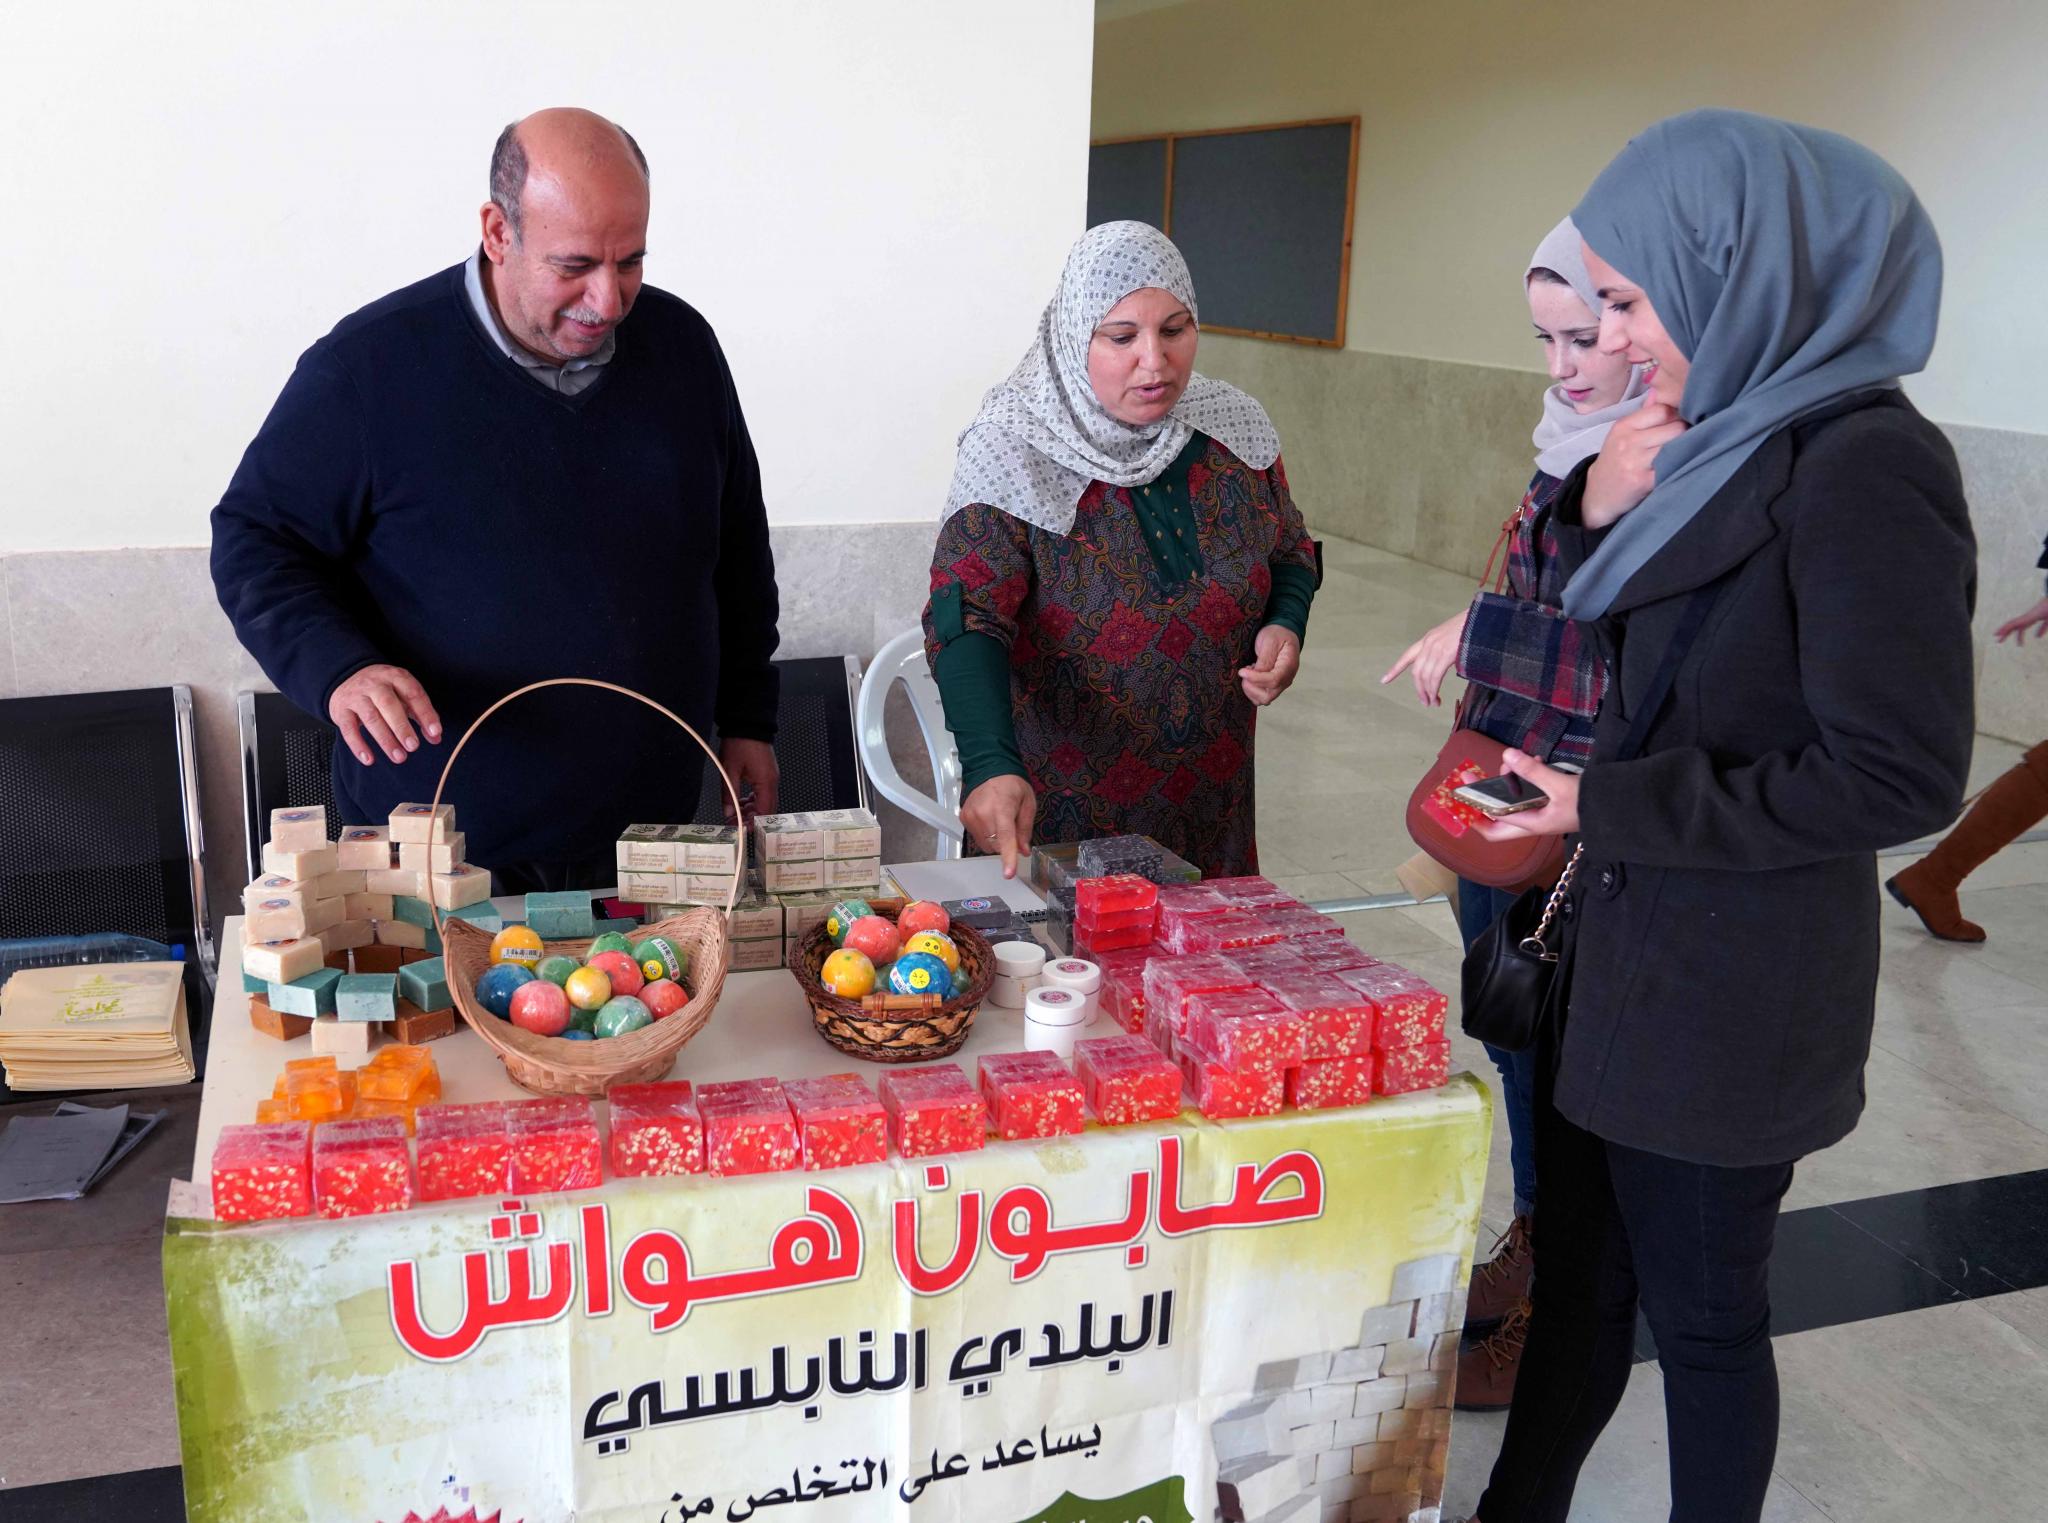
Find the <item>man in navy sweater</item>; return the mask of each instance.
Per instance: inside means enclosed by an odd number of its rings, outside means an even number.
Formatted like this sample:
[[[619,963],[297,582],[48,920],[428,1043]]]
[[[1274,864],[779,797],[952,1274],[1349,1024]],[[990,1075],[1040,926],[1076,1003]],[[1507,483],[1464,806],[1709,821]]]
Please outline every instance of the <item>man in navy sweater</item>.
[[[213,514],[212,568],[218,596],[239,637],[284,694],[338,726],[333,788],[344,820],[379,823],[397,803],[431,797],[453,734],[512,688],[557,675],[602,678],[648,695],[721,740],[721,758],[761,813],[775,809],[777,590],[757,464],[730,372],[708,323],[675,295],[641,284],[650,194],[646,161],[628,133],[590,112],[553,109],[508,126],[494,152],[480,248],[470,259],[355,311],[304,353]],[[643,705],[587,688],[535,693],[491,718],[465,749],[448,785],[472,860],[497,872],[501,893],[612,883],[612,840],[632,820],[688,820],[698,797],[702,756],[680,731]]]

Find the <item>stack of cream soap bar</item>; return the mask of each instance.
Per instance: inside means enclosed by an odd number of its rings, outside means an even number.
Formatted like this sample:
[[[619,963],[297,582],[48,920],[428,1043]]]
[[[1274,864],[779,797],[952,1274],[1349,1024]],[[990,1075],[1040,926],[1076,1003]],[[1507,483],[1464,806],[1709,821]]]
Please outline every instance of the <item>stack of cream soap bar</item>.
[[[320,969],[330,957],[374,944],[425,951],[432,934],[431,905],[449,914],[489,899],[490,874],[466,863],[452,805],[401,804],[383,826],[349,826],[330,844],[324,806],[289,807],[273,811],[269,838],[262,851],[263,876],[244,889],[243,969],[247,979],[287,985]]]
[[[753,828],[755,857],[761,863],[764,888],[773,895],[802,895],[874,888],[880,883],[880,825],[871,811],[860,808],[757,816]]]

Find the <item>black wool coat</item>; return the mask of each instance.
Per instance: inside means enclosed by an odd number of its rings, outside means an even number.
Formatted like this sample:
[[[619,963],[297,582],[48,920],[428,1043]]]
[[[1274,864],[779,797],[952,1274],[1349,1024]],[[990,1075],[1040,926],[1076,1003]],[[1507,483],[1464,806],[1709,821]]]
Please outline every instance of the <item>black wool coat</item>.
[[[1960,810],[1973,738],[1974,540],[1953,450],[1897,390],[1860,393],[1769,438],[1665,549],[1637,572],[1593,629],[1613,674],[1579,799],[1584,856],[1574,894],[1574,951],[1569,1011],[1560,1046],[1554,1101],[1565,1117],[1609,1141],[1691,1161],[1733,1166],[1787,1162],[1845,1137],[1859,1117],[1873,1020],[1879,944],[1876,850],[1944,828]],[[1693,589],[1717,580],[1720,591],[1636,760],[1614,761]],[[1559,494],[1560,553],[1574,570],[1599,543],[1579,522],[1585,465]]]

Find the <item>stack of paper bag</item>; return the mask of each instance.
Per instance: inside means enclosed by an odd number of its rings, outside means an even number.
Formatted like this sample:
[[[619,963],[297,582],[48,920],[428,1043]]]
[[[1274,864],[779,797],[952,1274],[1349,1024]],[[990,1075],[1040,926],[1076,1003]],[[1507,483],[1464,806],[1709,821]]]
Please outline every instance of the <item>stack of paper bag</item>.
[[[21,969],[0,986],[0,1062],[9,1085],[16,1090],[135,1088],[186,1083],[194,1077],[181,962],[156,962]]]

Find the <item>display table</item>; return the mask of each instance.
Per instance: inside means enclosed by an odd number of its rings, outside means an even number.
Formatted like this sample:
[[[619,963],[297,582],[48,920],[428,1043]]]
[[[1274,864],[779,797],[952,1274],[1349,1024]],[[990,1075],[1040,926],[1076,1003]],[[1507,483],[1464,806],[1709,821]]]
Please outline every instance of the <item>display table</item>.
[[[225,975],[215,1007],[192,1185],[173,1187],[164,1266],[189,1512],[193,1523],[269,1523],[281,1517],[384,1523],[446,1511],[511,1521],[732,1519],[798,1503],[805,1523],[888,1518],[1024,1523],[1407,1517],[1441,1495],[1458,1336],[1489,1143],[1489,1100],[1476,1080],[1352,1109],[1213,1123],[1199,1115],[966,1154],[808,1174],[614,1181],[583,1193],[428,1204],[389,1216],[231,1226],[211,1221],[206,1166],[221,1125],[250,1120],[284,1061],[308,1050],[255,1032],[237,980]],[[711,1024],[682,1051],[674,1076],[701,1080],[878,1071],[824,1045],[792,975],[730,974]],[[488,1048],[466,1028],[432,1046],[450,1103],[520,1096]],[[1023,1046],[1020,1013],[984,1004],[959,1062]],[[228,921],[222,967],[239,966],[240,923]]]

